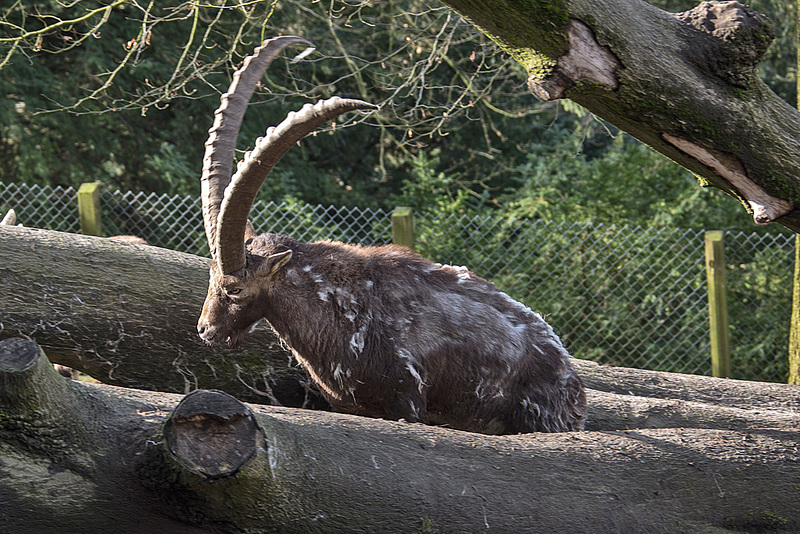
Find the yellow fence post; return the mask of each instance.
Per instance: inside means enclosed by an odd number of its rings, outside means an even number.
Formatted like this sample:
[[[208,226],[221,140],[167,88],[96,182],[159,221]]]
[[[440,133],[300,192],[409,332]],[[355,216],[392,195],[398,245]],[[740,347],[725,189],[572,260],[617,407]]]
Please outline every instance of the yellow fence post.
[[[100,181],[91,183],[82,183],[78,191],[78,207],[82,234],[86,235],[103,236],[100,200],[100,191],[102,184]]]
[[[705,247],[706,269],[708,284],[709,317],[710,327],[712,369],[712,375],[716,377],[729,378],[731,371],[726,286],[723,231],[710,231],[705,233]]]
[[[410,207],[396,207],[391,215],[392,227],[392,240],[394,244],[403,245],[413,250],[415,243],[413,211]]]

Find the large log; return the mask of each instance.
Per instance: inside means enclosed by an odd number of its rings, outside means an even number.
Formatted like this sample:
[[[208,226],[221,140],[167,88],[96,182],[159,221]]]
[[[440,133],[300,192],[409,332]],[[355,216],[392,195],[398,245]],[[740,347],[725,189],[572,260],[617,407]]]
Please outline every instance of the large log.
[[[0,403],[0,531],[21,534],[73,532],[234,532],[238,533],[439,532],[579,533],[644,532],[724,533],[732,531],[794,531],[800,530],[798,426],[767,430],[647,429],[508,436],[485,436],[428,426],[283,407],[244,405],[221,392],[197,391],[185,397],[70,381],[58,376],[34,342],[8,338],[0,346]]]
[[[51,360],[81,370],[108,384],[152,390],[185,393],[198,388],[223,390],[243,401],[301,407],[308,398],[316,399],[310,407],[326,406],[313,392],[301,370],[290,364],[290,358],[266,326],[251,334],[240,351],[206,347],[199,340],[194,327],[208,284],[208,259],[154,247],[126,245],[104,239],[43,230],[0,226],[0,339],[18,336],[32,338],[44,348]],[[578,359],[575,364],[590,391],[588,429],[612,429],[673,427],[724,428],[731,426],[781,428],[787,424],[783,414],[797,414],[800,395],[795,389],[766,384],[602,366]]]

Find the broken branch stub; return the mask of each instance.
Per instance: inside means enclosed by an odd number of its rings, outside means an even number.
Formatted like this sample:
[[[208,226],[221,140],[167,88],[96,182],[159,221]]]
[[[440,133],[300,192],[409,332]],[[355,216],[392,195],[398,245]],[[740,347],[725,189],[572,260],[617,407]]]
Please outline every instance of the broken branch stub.
[[[23,418],[33,418],[62,405],[60,398],[69,394],[64,378],[55,370],[37,343],[28,339],[16,338],[7,338],[0,341],[0,403],[6,415],[13,413]],[[34,384],[43,383],[48,386],[42,391]]]
[[[691,10],[675,14],[676,18],[691,27],[708,36],[708,38],[695,41],[692,59],[703,71],[716,75],[731,84],[741,87],[748,87],[756,75],[756,67],[763,57],[774,38],[774,32],[771,22],[763,15],[736,1],[704,1]]]
[[[12,226],[16,224],[16,213],[14,209],[9,209],[9,210],[0,222],[0,225]]]

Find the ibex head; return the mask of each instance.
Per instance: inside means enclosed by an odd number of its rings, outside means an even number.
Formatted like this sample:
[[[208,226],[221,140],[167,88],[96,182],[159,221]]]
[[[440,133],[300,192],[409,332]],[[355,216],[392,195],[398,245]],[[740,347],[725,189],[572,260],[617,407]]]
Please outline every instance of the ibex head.
[[[245,155],[232,178],[232,166],[238,133],[247,105],[258,82],[273,59],[286,47],[301,44],[311,48],[311,43],[299,37],[285,36],[267,40],[245,59],[243,66],[234,75],[229,90],[223,95],[207,140],[201,181],[204,224],[212,258],[209,289],[198,325],[198,331],[202,339],[208,343],[227,341],[230,347],[237,347],[250,327],[264,316],[258,296],[270,290],[269,278],[291,258],[291,251],[280,252],[264,257],[248,253],[247,242],[256,236],[247,218],[259,189],[273,167],[292,146],[324,123],[347,111],[362,109],[376,109],[374,105],[363,101],[333,97],[313,105],[307,104],[298,112],[292,112],[276,127],[269,128],[265,136],[256,140],[254,149]]]

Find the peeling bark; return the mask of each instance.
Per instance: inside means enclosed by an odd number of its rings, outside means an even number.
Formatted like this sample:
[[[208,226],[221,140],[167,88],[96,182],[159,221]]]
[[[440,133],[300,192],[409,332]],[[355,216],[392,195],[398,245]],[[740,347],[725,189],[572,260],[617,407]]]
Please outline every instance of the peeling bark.
[[[569,52],[557,59],[555,67],[550,75],[543,79],[533,76],[529,78],[529,88],[535,95],[544,100],[552,100],[564,98],[568,89],[572,88],[578,83],[595,83],[610,90],[615,90],[618,86],[616,71],[621,67],[619,62],[607,47],[600,46],[595,40],[591,30],[587,25],[572,18],[567,25],[566,30],[569,46]]]
[[[740,160],[734,155],[710,148],[703,147],[686,140],[667,134],[663,134],[664,139],[686,154],[695,159],[713,171],[728,182],[749,205],[756,224],[763,225],[773,221],[793,210],[794,206],[790,202],[770,196],[765,190],[750,180],[747,176],[746,171]]]
[[[489,36],[528,70],[530,89],[543,99],[569,98],[692,171],[705,184],[712,185],[740,199],[760,224],[771,220],[800,232],[800,186],[800,112],[776,96],[758,77],[755,69],[773,38],[769,20],[737,1],[709,1],[685,13],[670,14],[640,0],[563,0],[555,2],[530,2],[523,0],[443,0]],[[702,147],[703,154],[728,154],[741,168],[731,175],[698,156],[697,150],[684,150],[688,147]],[[690,144],[680,148],[667,139],[678,139]]]

